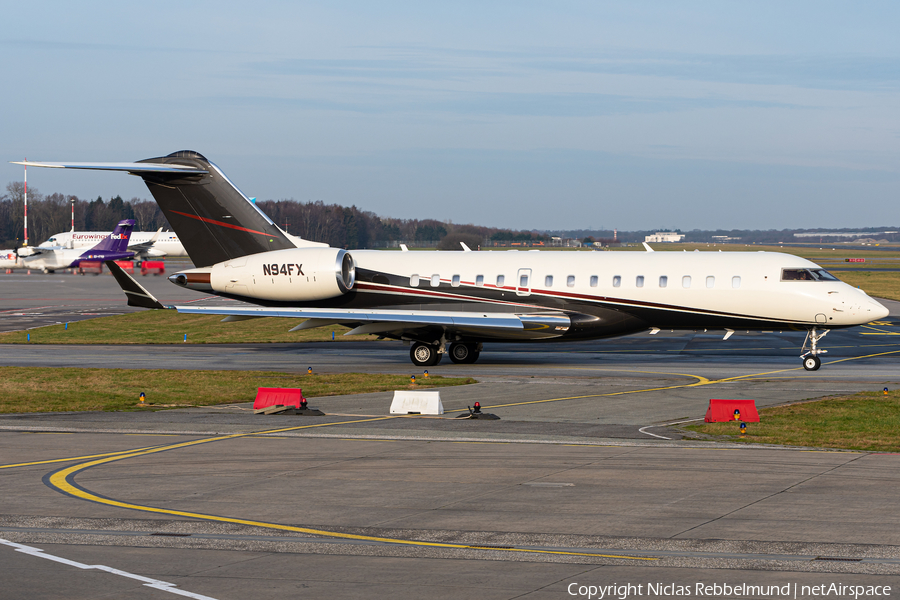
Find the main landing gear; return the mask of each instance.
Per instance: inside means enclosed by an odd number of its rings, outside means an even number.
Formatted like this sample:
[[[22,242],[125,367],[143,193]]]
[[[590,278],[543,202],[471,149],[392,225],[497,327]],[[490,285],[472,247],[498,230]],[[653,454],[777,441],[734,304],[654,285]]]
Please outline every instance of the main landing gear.
[[[817,327],[812,327],[808,333],[801,349],[804,369],[808,371],[814,371],[819,369],[821,365],[821,361],[817,355],[827,353],[827,350],[817,348],[817,343],[829,333],[830,329],[826,329],[820,333],[817,333]],[[806,351],[808,344],[810,349]]]
[[[431,344],[420,342],[416,342],[412,347],[410,351],[410,357],[413,364],[419,367],[427,367],[437,365],[443,357],[442,344]],[[480,355],[481,347],[481,343],[465,343],[455,342],[449,345],[449,354],[452,362],[458,364],[470,364],[476,362]]]
[[[454,343],[450,345],[449,352],[451,361],[458,364],[470,364],[476,362],[480,354],[480,344],[466,343]]]
[[[419,367],[425,367],[437,365],[444,354],[439,351],[441,346],[418,342],[412,346],[410,353],[410,357],[413,364]]]

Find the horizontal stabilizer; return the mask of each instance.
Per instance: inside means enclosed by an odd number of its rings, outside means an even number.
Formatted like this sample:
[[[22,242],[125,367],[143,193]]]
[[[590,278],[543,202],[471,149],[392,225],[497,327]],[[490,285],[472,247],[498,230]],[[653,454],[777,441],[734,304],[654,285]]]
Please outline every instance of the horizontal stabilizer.
[[[61,168],[91,170],[118,171],[136,173],[180,173],[184,172],[202,174],[209,172],[194,166],[174,164],[117,162],[102,163],[98,162],[42,162],[16,161],[11,163],[26,166],[49,168]]]
[[[128,300],[127,305],[152,309],[163,309],[167,308],[134,279],[113,261],[108,261],[105,263],[126,295]]]

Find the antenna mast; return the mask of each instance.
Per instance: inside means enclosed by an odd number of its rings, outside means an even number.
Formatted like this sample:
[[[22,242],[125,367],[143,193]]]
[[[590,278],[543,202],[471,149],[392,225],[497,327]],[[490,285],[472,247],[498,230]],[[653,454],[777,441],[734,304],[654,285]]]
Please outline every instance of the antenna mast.
[[[24,167],[24,242],[23,246],[28,246],[27,218],[27,164]],[[25,159],[25,163],[27,163],[27,157]]]

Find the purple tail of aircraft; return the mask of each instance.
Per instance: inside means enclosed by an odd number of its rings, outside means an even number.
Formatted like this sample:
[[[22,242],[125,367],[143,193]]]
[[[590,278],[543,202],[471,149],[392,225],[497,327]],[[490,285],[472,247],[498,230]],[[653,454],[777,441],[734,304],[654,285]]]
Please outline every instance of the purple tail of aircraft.
[[[103,239],[95,246],[83,253],[71,266],[75,267],[79,266],[81,261],[106,261],[125,260],[133,258],[134,253],[127,250],[128,244],[133,228],[135,221],[132,219],[128,219],[120,221],[110,236]]]

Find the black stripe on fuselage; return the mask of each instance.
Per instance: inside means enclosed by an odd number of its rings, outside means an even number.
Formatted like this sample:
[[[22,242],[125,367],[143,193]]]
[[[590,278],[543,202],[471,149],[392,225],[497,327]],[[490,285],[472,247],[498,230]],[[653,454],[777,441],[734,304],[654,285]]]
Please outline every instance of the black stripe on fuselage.
[[[668,329],[735,329],[756,330],[789,329],[803,330],[813,323],[797,321],[768,319],[747,315],[612,297],[533,289],[528,296],[516,296],[516,288],[488,285],[476,287],[461,283],[466,288],[452,287],[449,280],[442,280],[440,286],[423,288],[406,285],[373,282],[371,274],[358,269],[356,287],[347,294],[323,301],[304,302],[267,301],[226,294],[219,295],[259,305],[273,307],[424,310],[519,313],[565,312],[574,320],[570,330],[555,340],[612,337],[641,331],[653,327]],[[404,279],[398,276],[393,281]]]

